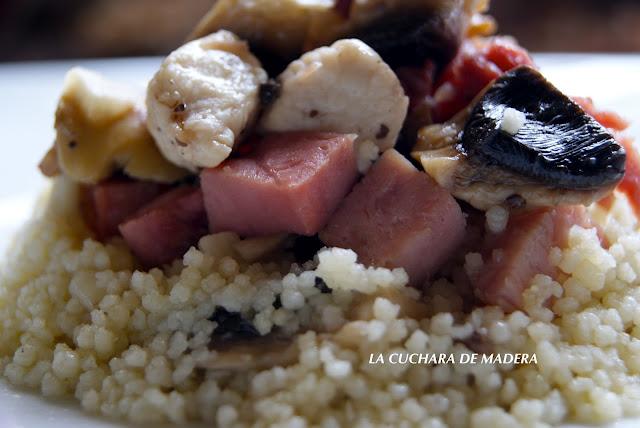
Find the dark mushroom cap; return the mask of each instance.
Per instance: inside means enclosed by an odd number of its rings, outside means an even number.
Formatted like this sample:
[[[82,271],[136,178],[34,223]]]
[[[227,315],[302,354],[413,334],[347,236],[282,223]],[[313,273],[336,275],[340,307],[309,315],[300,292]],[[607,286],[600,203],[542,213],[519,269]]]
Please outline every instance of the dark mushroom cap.
[[[626,153],[609,132],[575,103],[551,84],[537,70],[524,66],[509,71],[495,81],[473,109],[465,126],[459,149],[474,162],[501,167],[533,180],[555,188],[574,189],[596,189],[613,185],[622,179],[625,171]],[[524,113],[526,121],[514,136],[500,129],[506,108],[512,108]]]
[[[462,39],[464,26],[464,18],[462,9],[457,8],[446,10],[418,10],[396,11],[388,14],[352,35],[361,40],[371,47],[392,67],[405,66],[421,66],[427,58],[442,66],[446,64],[456,55]]]

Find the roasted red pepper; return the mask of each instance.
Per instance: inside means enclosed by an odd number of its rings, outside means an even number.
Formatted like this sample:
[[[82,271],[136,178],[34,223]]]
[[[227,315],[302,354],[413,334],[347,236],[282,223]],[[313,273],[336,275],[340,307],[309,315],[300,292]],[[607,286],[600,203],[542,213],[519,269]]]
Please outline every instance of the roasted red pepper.
[[[432,117],[433,121],[437,123],[446,121],[469,104],[481,90],[493,80],[505,72],[521,65],[534,66],[533,62],[527,51],[510,38],[502,37],[495,37],[486,39],[471,39],[464,42],[457,55],[441,74],[436,84],[433,96],[434,102]]]
[[[633,141],[629,136],[622,135],[622,131],[628,128],[628,122],[615,112],[597,109],[591,99],[582,97],[574,97],[573,99],[589,114],[595,118],[600,124],[607,128],[615,135],[618,142],[625,148],[627,155],[625,169],[625,175],[616,189],[626,195],[637,217],[640,217],[640,155],[637,150],[633,145]],[[610,209],[615,199],[613,195],[609,195],[597,203],[605,209]]]

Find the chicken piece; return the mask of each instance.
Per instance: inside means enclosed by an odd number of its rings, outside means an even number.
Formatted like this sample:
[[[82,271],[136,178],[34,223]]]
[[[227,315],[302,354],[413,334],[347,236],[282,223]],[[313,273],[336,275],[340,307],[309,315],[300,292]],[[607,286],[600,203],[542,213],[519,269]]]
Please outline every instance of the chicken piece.
[[[167,190],[168,186],[163,184],[147,181],[133,180],[121,177],[114,177],[95,185],[83,186],[81,193],[81,208],[85,222],[93,232],[98,240],[103,240],[119,234],[118,225],[145,205]]]
[[[187,186],[177,188],[158,197],[119,225],[119,229],[130,249],[137,257],[144,267],[148,268],[168,263],[180,257],[203,236],[207,234],[207,221],[203,203],[201,189]]]
[[[337,206],[354,184],[358,174],[356,164],[354,144],[355,135],[327,133],[286,133],[268,135],[254,145],[254,149],[242,157],[231,159],[221,167],[205,169],[201,174],[201,181],[211,232],[233,231],[243,236],[260,236],[281,233],[295,233],[303,235],[314,235],[323,227]]]
[[[460,207],[451,195],[426,175],[418,170],[395,150],[388,150],[369,171],[363,179],[344,200],[319,236],[327,246],[353,249],[363,264],[391,268],[403,267],[406,271],[412,285],[419,285],[438,269],[453,253],[464,239],[465,221]]]
[[[259,88],[267,79],[267,75],[256,58],[251,54],[246,43],[228,31],[221,31],[186,44],[170,54],[163,62],[160,69],[149,83],[147,93],[148,127],[162,153],[175,164],[194,171],[202,167],[215,167],[228,157],[236,143],[254,120],[259,108]]]
[[[56,148],[55,145],[49,149],[45,155],[41,160],[38,166],[39,169],[44,176],[52,178],[57,176],[61,174],[62,172],[59,165]]]
[[[394,146],[407,112],[408,100],[396,75],[375,51],[359,40],[351,39],[337,41],[330,47],[323,47],[307,53],[292,63],[280,76],[281,90],[280,95],[266,111],[259,125],[261,130],[268,132],[303,130],[356,133],[360,141],[371,140],[383,151]]]
[[[73,180],[88,184],[94,184],[112,175],[114,170],[122,169],[125,174],[134,178],[164,182],[173,182],[185,176],[187,172],[167,161],[158,150],[146,127],[146,111],[137,91],[116,84],[91,71],[80,68],[74,68],[66,74],[63,91],[57,107],[55,123],[56,134],[55,153],[48,152],[42,164],[44,174],[55,175],[61,171]]]
[[[564,247],[567,243],[569,231],[574,224],[587,228],[594,227],[584,206],[561,206],[556,208],[541,208],[511,215],[506,231],[497,236],[488,238],[483,252],[485,263],[476,278],[471,278],[476,294],[483,302],[500,306],[506,311],[522,308],[523,294],[536,274],[554,275],[556,271],[549,258],[552,246]]]

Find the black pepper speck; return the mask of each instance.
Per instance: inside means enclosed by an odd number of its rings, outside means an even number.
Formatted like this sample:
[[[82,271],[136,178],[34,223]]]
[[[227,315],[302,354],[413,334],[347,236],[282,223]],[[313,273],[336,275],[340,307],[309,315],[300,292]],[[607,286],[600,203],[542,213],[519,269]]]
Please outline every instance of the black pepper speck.
[[[315,287],[323,294],[328,294],[332,292],[331,288],[328,287],[326,283],[322,278],[316,276],[315,281]]]
[[[388,136],[390,130],[389,129],[387,125],[383,124],[381,124],[378,132],[376,135],[377,140],[378,139],[382,139]]]

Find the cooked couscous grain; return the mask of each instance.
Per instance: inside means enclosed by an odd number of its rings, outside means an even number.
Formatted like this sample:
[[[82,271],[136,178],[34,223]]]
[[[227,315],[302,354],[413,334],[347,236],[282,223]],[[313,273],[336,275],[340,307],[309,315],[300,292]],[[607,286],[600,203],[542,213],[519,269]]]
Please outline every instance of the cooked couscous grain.
[[[405,288],[407,277],[405,271],[363,267],[351,250],[327,249],[320,252],[315,262],[300,264],[248,262],[234,249],[240,239],[231,233],[206,236],[180,260],[162,270],[136,271],[134,259],[121,241],[101,244],[89,239],[76,213],[75,186],[58,178],[48,201],[42,203],[33,221],[19,235],[9,253],[0,288],[0,367],[5,378],[13,385],[39,389],[47,397],[73,395],[86,411],[142,422],[203,420],[221,426],[418,426],[525,427],[555,425],[567,419],[591,423],[609,421],[625,416],[640,416],[640,236],[622,198],[614,205],[611,216],[592,210],[611,246],[604,250],[595,231],[572,227],[567,248],[553,250],[551,258],[561,271],[556,279],[538,274],[525,296],[525,310],[506,314],[498,307],[480,307],[464,312],[468,287],[439,279],[427,291],[422,302],[415,301],[416,293]],[[226,351],[208,347],[219,325],[213,314],[222,308],[229,313],[240,313],[261,336],[274,332],[295,333],[295,360],[285,367],[257,368],[248,363],[235,371],[214,369]],[[474,352],[489,354],[536,354],[537,363],[431,364],[390,363],[387,357],[377,365],[370,361],[372,355],[448,354],[458,356]],[[483,268],[480,254],[468,254],[464,268],[471,274]],[[419,320],[406,316],[423,310]],[[323,293],[318,283],[332,291]]]

